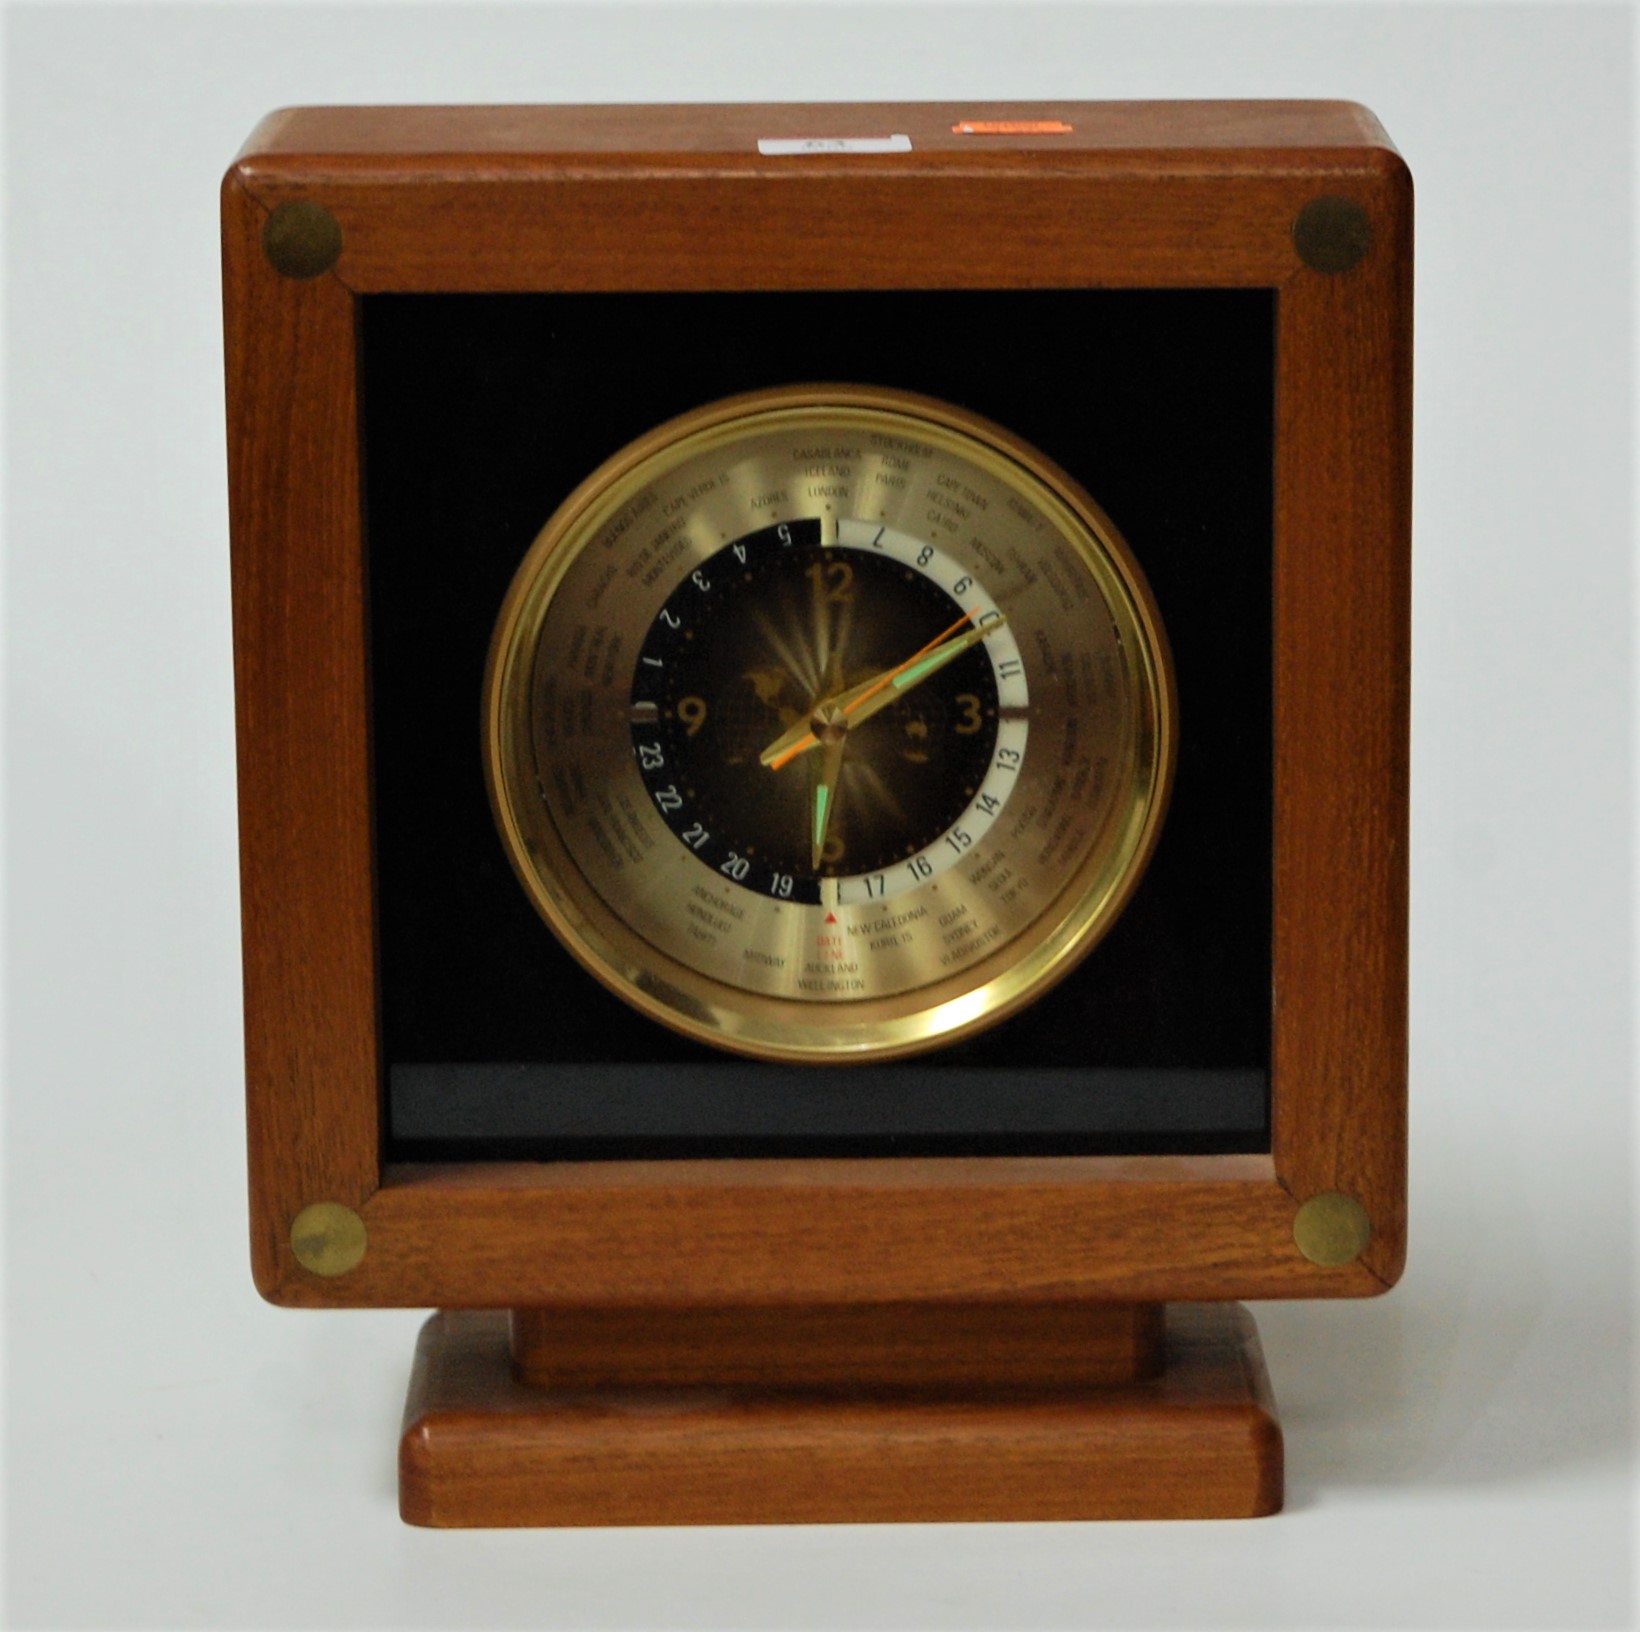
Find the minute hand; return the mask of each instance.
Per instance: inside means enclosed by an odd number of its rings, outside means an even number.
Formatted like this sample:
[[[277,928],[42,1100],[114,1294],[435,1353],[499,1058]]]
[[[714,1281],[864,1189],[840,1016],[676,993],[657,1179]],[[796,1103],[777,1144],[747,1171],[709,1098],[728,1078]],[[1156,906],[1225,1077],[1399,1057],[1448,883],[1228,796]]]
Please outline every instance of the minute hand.
[[[1000,613],[981,626],[974,626],[961,635],[945,641],[936,640],[904,662],[860,682],[831,701],[844,712],[849,725],[862,721],[899,699],[906,690],[1002,627],[1006,620]],[[776,770],[818,744],[806,722],[799,722],[762,752],[761,763]]]
[[[868,691],[854,708],[846,709],[851,727],[869,718],[882,709],[891,705],[911,689],[1000,628],[1005,619],[998,617],[938,646],[911,665],[894,674],[880,690]]]

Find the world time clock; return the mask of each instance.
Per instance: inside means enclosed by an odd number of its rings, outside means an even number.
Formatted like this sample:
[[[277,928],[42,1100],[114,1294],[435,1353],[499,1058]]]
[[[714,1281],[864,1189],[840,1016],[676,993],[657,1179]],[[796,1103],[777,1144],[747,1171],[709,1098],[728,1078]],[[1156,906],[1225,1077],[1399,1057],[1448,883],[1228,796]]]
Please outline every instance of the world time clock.
[[[1090,948],[1133,889],[1160,824],[1173,745],[1170,673],[1160,623],[1134,558],[1090,501],[1025,446],[945,404],[857,386],[774,390],[706,407],[623,452],[572,496],[523,561],[496,628],[487,688],[486,759],[496,816],[520,879],[547,920],[592,971],[648,1014],[713,1044],[773,1059],[820,1061],[889,1057],[936,1046],[1014,1010]]]
[[[477,1524],[1248,1515],[1280,1505],[1281,1440],[1244,1298],[1373,1295],[1396,1280],[1404,1254],[1405,900],[1410,183],[1373,116],[1346,103],[295,110],[265,120],[227,175],[223,195],[254,1268],[264,1295],[286,1304],[438,1306],[419,1347],[401,1449],[401,1509],[415,1523]]]

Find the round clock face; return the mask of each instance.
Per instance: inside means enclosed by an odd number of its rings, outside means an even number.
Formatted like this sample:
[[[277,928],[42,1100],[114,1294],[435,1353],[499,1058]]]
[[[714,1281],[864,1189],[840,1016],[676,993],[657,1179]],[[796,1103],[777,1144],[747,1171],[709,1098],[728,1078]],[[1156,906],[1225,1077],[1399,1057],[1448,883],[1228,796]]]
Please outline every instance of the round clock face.
[[[1138,566],[1108,521],[1067,476],[1001,429],[932,400],[860,386],[774,390],[711,405],[661,427],[608,460],[554,514],[521,564],[496,624],[486,685],[485,759],[497,825],[522,884],[544,919],[588,969],[638,1008],[678,1030],[736,1052],[811,1062],[884,1058],[935,1046],[1009,1015],[1073,966],[1102,936],[1135,887],[1161,823],[1173,755],[1173,693],[1164,635]]]

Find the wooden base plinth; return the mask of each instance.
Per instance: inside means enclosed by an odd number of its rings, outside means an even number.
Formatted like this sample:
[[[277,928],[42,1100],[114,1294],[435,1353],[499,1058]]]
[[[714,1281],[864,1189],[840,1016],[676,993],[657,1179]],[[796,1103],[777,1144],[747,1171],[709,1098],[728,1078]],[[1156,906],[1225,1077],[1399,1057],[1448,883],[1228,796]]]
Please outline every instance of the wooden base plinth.
[[[429,1319],[420,1336],[400,1451],[400,1507],[407,1522],[439,1527],[1254,1517],[1279,1510],[1282,1498],[1282,1443],[1254,1321],[1237,1305],[1170,1306],[1156,1370],[1138,1356],[1126,1381],[1108,1381],[1109,1357],[1071,1380],[1043,1383],[1043,1366],[1024,1367],[1025,1382],[852,1383],[686,1382],[549,1386],[519,1381],[507,1314],[444,1312]],[[541,1360],[545,1314],[520,1315],[519,1357]],[[1145,1330],[1147,1311],[1132,1311],[1134,1329]]]

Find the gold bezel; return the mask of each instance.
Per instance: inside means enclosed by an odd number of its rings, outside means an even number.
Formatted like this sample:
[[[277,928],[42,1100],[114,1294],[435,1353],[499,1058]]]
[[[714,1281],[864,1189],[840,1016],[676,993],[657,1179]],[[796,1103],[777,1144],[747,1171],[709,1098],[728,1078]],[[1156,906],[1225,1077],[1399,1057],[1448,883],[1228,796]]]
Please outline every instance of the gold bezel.
[[[521,561],[498,616],[489,652],[484,689],[484,764],[492,811],[515,874],[538,912],[577,961],[604,985],[659,1022],[698,1040],[761,1059],[830,1064],[888,1059],[925,1051],[997,1023],[1069,973],[1114,923],[1143,875],[1165,814],[1176,750],[1176,698],[1171,660],[1159,614],[1137,559],[1110,519],[1069,475],[1005,429],[962,408],[897,390],[851,385],[807,385],[767,389],[706,404],[655,428],[616,453],[577,487],[550,518]],[[817,413],[843,417],[843,424],[906,430],[969,458],[1013,488],[1025,487],[1087,564],[1120,631],[1139,684],[1142,715],[1120,831],[1112,841],[1095,843],[1028,927],[972,966],[907,993],[816,1003],[742,990],[684,965],[634,931],[590,886],[582,892],[569,880],[575,854],[549,820],[527,840],[512,793],[530,780],[513,760],[520,679],[548,608],[574,560],[609,519],[666,470],[753,430]],[[533,855],[545,837],[552,854]]]

